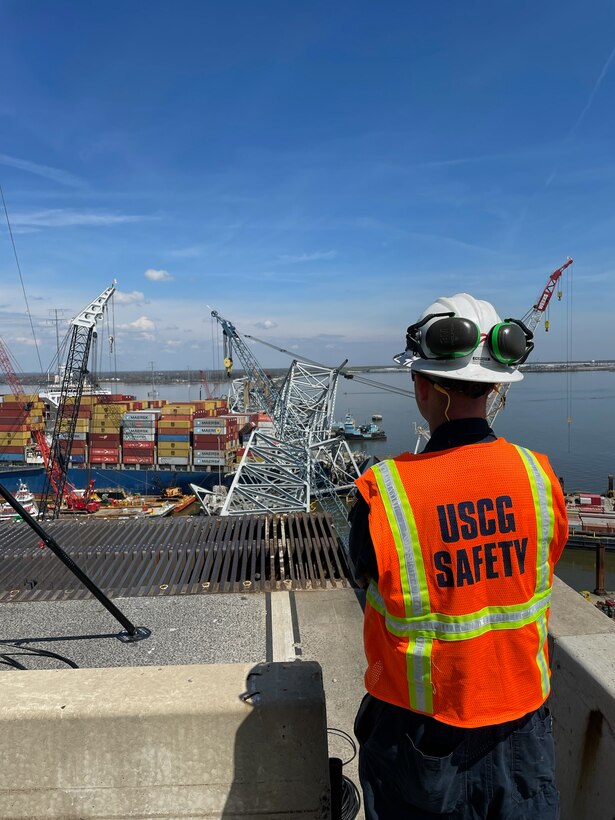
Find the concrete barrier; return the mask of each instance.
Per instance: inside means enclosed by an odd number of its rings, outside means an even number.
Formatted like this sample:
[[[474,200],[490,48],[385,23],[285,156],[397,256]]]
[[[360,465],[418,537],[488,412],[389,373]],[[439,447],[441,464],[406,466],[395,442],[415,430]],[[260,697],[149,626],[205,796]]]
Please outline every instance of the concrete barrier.
[[[279,820],[299,815],[303,818],[330,818],[330,796],[325,705],[321,668],[316,662],[300,662],[251,665],[182,666],[34,671],[1,674],[0,688],[0,817],[17,819],[138,818],[263,818]]]
[[[613,820],[615,813],[615,623],[556,577],[550,627],[552,686],[550,705],[554,719],[557,781],[561,796],[561,820]]]

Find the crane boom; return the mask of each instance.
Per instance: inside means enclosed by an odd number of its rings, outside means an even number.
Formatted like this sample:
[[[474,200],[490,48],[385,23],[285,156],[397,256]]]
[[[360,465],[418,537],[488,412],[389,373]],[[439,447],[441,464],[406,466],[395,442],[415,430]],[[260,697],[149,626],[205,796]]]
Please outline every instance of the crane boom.
[[[225,347],[225,359],[232,359],[233,350],[237,350],[243,367],[250,380],[250,388],[256,397],[259,404],[259,408],[271,416],[277,431],[281,434],[280,426],[283,421],[281,411],[283,404],[281,394],[277,386],[268,376],[232,323],[219,315],[214,309],[211,314],[221,326],[224,335]]]
[[[73,441],[85,379],[88,372],[87,365],[96,322],[102,317],[105,308],[115,289],[116,280],[72,320],[72,332],[54,428],[48,453],[43,455],[46,463],[46,476],[39,509],[41,518],[49,517],[58,517],[64,494]]]
[[[533,306],[525,315],[522,320],[529,330],[533,332],[539,324],[548,306],[558,281],[566,269],[573,263],[573,259],[568,257],[566,263],[552,273],[549,278],[541,294],[536,302]],[[487,411],[487,419],[491,427],[498,413],[503,407],[505,403],[506,395],[510,387],[510,382],[499,386],[498,391],[493,393],[488,404]]]

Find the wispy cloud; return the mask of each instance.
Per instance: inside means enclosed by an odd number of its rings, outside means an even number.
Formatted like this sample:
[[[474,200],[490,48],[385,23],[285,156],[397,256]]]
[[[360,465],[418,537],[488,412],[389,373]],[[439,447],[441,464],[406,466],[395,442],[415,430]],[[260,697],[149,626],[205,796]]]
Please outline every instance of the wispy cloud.
[[[168,271],[164,270],[150,269],[145,270],[144,277],[147,279],[154,282],[173,281],[174,277],[170,275]]]
[[[615,46],[606,61],[589,95],[587,102],[576,121],[569,132],[569,136],[580,126],[591,107],[595,97],[613,60],[615,57]]]
[[[60,184],[68,187],[79,188],[85,187],[84,182],[76,176],[63,170],[39,164],[0,153],[0,165],[4,165],[49,179]]]
[[[119,325],[119,329],[126,331],[134,331],[147,332],[155,330],[155,322],[148,317],[143,315],[132,322]]]
[[[300,263],[318,261],[333,259],[337,257],[337,251],[333,250],[322,252],[306,253],[297,255],[287,254],[280,254],[277,258],[281,261],[289,263]]]
[[[268,319],[262,321],[256,322],[254,326],[258,328],[265,329],[272,329],[279,326],[275,321]]]
[[[18,226],[41,227],[71,227],[78,226],[103,227],[126,223],[142,221],[145,217],[140,216],[114,213],[78,211],[71,209],[48,209],[50,210],[13,214],[12,219],[13,223]]]
[[[119,304],[125,305],[134,304],[146,304],[147,302],[143,292],[139,291],[123,292],[116,290],[114,296],[115,301]]]
[[[197,258],[203,254],[204,250],[203,246],[199,245],[193,245],[184,248],[180,248],[173,251],[171,251],[171,255],[178,258]]]

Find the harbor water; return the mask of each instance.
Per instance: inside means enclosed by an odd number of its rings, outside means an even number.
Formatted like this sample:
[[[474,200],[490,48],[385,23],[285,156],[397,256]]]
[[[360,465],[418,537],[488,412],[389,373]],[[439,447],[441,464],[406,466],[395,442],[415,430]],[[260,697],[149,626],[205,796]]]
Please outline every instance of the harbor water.
[[[615,448],[612,429],[615,416],[615,372],[609,371],[527,372],[522,382],[513,385],[508,392],[505,405],[496,418],[494,428],[499,435],[548,455],[555,471],[568,491],[605,492],[609,474],[615,473]],[[386,433],[386,440],[354,443],[350,446],[373,455],[384,457],[415,450],[417,439],[415,425],[424,424],[418,413],[412,394],[412,384],[408,371],[400,369],[392,372],[358,374],[356,379],[339,378],[335,417],[340,421],[348,411],[360,425],[368,423],[374,413],[383,417],[377,423]],[[577,591],[596,587],[594,553],[589,550],[569,549],[558,565],[558,575]],[[186,382],[156,384],[157,398],[182,402],[201,398],[201,384]],[[114,392],[132,394],[138,399],[147,399],[153,387],[146,383],[113,382],[106,385]],[[615,590],[615,551],[607,551],[606,588]],[[10,386],[0,383],[0,393],[11,393]],[[374,387],[371,382],[378,382],[382,387]],[[369,385],[361,381],[362,377],[370,381]],[[393,391],[407,391],[408,396]]]

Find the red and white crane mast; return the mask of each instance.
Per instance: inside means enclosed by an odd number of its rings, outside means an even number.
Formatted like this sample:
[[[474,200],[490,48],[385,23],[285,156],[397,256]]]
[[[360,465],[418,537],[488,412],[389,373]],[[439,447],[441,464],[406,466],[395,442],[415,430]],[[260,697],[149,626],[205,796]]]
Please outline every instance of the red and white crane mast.
[[[546,311],[557,284],[563,273],[573,262],[572,258],[568,257],[566,263],[552,273],[549,278],[546,285],[538,299],[531,309],[526,313],[522,320],[528,329],[533,332],[539,324]],[[492,427],[499,410],[504,407],[506,395],[510,387],[510,382],[499,386],[497,392],[492,393],[487,409],[487,419]],[[545,323],[545,329],[548,330],[548,320]]]

